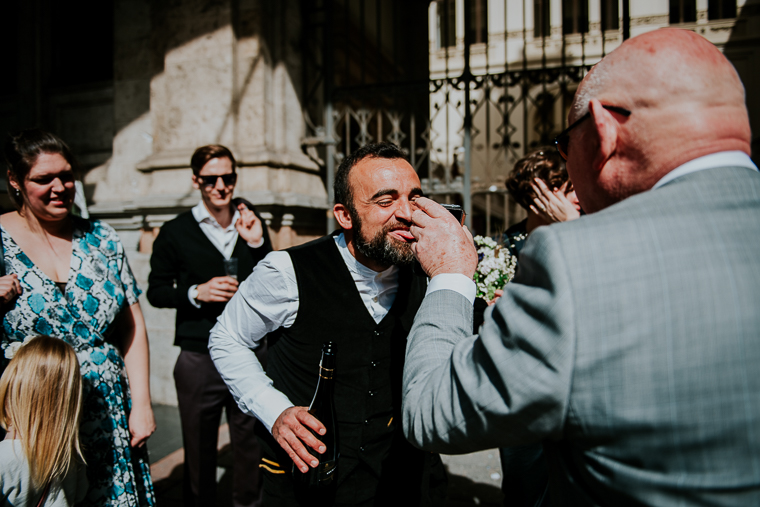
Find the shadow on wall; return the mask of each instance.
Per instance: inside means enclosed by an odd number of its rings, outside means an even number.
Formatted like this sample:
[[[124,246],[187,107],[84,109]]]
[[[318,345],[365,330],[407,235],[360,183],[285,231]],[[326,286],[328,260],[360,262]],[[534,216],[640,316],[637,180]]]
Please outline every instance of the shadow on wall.
[[[284,75],[294,93],[291,100],[300,101],[300,68],[297,60],[288,57],[289,48],[298,44],[291,36],[300,30],[299,1],[233,0],[181,0],[175,1],[119,0],[11,0],[0,6],[0,40],[9,55],[5,61],[3,83],[0,87],[0,130],[5,132],[38,126],[54,131],[70,144],[86,173],[95,168],[100,173],[89,177],[86,192],[91,200],[101,182],[108,181],[112,194],[140,194],[143,190],[133,168],[138,162],[162,147],[155,128],[188,130],[196,136],[185,141],[188,146],[218,142],[231,137],[225,133],[235,129],[245,94],[255,73],[264,65]],[[158,97],[152,83],[165,72],[167,57],[174,52],[180,60],[188,55],[187,65],[179,65],[187,81],[204,80],[213,84],[202,65],[194,65],[192,59],[224,60],[225,75],[216,76],[217,89],[191,96],[183,95],[179,87]],[[210,54],[183,51],[220,32],[228,32],[226,53]],[[177,102],[179,113],[174,116],[151,112],[151,101],[170,101],[178,95],[193,102]],[[192,129],[186,125],[194,120],[181,110],[193,109],[205,128],[215,122],[214,128]],[[207,109],[212,110],[214,117],[202,122]]]
[[[282,115],[282,111],[269,111],[279,98],[278,93],[287,93],[287,102],[300,122],[299,66],[289,53],[296,44],[300,26],[299,3],[295,0],[281,2],[228,0],[161,2],[142,0],[116,0],[114,105],[115,113],[112,159],[87,178],[89,198],[97,203],[125,201],[168,192],[167,199],[146,205],[169,209],[184,206],[195,196],[186,173],[175,171],[141,174],[134,167],[187,167],[194,146],[221,142],[234,148],[253,143],[269,146],[281,130],[299,135],[298,129],[270,129],[268,117],[253,138],[251,125],[268,116]],[[256,82],[256,101],[252,100],[251,85]]]

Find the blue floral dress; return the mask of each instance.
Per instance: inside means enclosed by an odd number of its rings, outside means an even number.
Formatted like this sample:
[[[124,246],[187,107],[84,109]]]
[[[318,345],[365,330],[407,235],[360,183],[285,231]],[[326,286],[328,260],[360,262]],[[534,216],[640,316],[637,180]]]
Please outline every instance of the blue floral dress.
[[[109,340],[118,317],[129,306],[137,302],[140,291],[129,266],[121,243],[115,231],[105,223],[74,218],[70,269],[64,296],[52,280],[33,264],[6,231],[2,229],[5,268],[8,274],[17,273],[23,292],[4,316],[1,346],[4,351],[18,347],[12,344],[40,334],[61,338],[74,347],[81,365],[84,399],[80,438],[87,465],[88,493],[81,506],[117,506],[156,505],[146,449],[131,448],[128,421],[131,404],[124,362],[116,344]],[[4,353],[0,357],[7,363]]]

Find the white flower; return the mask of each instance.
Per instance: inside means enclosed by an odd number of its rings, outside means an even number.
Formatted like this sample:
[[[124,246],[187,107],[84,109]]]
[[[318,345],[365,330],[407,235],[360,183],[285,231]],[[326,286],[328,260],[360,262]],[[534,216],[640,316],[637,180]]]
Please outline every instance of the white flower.
[[[5,357],[9,360],[13,358],[20,348],[27,343],[37,335],[32,336],[27,336],[22,343],[17,341],[10,343],[6,348],[4,353]]]
[[[476,236],[474,239],[480,260],[473,278],[476,283],[478,296],[491,299],[495,290],[504,288],[502,287],[513,278],[515,271],[517,260],[508,249],[498,245],[496,241],[489,237]]]
[[[9,344],[5,350],[5,357],[9,360],[13,358],[18,350],[23,346],[23,342],[13,342]]]

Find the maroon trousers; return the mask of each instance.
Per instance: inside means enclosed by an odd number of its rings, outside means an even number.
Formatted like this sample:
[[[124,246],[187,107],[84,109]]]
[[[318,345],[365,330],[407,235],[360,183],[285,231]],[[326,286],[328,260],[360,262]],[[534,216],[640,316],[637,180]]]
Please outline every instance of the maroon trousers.
[[[240,410],[216,369],[209,355],[183,350],[179,355],[174,371],[183,435],[184,454],[183,504],[188,507],[215,506],[216,499],[217,439],[222,410],[225,409],[229,427],[233,456],[233,488],[232,497],[234,507],[257,507],[261,505],[261,483],[259,465],[261,452],[254,430],[258,421]]]

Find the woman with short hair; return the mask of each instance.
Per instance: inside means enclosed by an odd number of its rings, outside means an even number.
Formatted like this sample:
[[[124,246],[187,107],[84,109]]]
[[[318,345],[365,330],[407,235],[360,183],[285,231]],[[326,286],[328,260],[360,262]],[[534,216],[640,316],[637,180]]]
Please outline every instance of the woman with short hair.
[[[558,152],[552,147],[543,147],[528,154],[517,161],[505,184],[510,196],[529,214],[526,219],[512,226],[505,232],[504,243],[509,246],[513,255],[517,255],[529,233],[539,226],[576,219],[580,216],[580,205],[568,176],[564,161]]]

